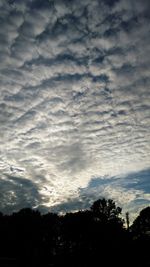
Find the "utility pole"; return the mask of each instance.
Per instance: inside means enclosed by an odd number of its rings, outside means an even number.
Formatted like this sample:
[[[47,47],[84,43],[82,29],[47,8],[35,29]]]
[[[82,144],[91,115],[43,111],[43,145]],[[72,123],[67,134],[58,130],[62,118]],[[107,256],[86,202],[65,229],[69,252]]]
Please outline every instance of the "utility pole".
[[[129,216],[129,212],[126,212],[126,222],[128,232],[129,230],[129,223],[130,225]]]

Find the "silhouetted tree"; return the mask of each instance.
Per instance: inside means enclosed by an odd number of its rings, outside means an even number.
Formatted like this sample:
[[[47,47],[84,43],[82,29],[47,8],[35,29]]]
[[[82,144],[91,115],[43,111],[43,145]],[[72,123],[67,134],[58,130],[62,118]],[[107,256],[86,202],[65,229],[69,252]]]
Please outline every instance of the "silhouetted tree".
[[[139,215],[134,221],[131,227],[132,232],[136,235],[138,236],[145,235],[145,234],[148,235],[150,234],[150,207],[147,207],[145,208],[141,211]]]
[[[122,223],[123,223],[122,219],[118,216],[121,214],[121,210],[123,210],[119,207],[116,207],[116,206],[115,202],[111,199],[105,200],[107,199],[103,198],[101,199],[97,199],[99,200],[95,201],[91,207],[91,210],[93,214],[96,219],[102,222],[115,221]]]
[[[115,202],[110,199],[107,200],[103,198],[95,201],[89,210],[81,211],[74,213],[68,213],[63,216],[59,216],[53,213],[42,215],[37,211],[29,208],[23,209],[18,212],[11,215],[4,215],[0,212],[0,266],[11,266],[10,263],[13,260],[12,266],[33,267],[41,267],[45,266],[62,267],[73,267],[110,266],[120,267],[120,261],[127,265],[130,261],[130,266],[139,266],[146,267],[150,266],[149,254],[150,240],[150,206],[141,211],[139,215],[133,223],[128,232],[123,226],[123,221],[121,217],[121,208],[116,206]]]
[[[149,250],[150,246],[150,207],[146,207],[141,211],[139,215],[134,221],[130,228],[130,229],[132,236],[132,252],[134,261],[136,262],[138,266],[146,267],[150,266]]]

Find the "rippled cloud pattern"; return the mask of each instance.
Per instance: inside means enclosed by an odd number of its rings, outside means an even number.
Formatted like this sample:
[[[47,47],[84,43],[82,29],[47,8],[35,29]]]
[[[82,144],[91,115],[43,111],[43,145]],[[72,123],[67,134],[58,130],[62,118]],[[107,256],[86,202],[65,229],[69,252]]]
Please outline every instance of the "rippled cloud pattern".
[[[43,0],[0,0],[0,145],[0,209],[4,212],[11,212],[26,206],[35,207],[48,211],[53,210],[66,211],[82,208],[97,196],[112,197],[125,208],[134,212],[150,203],[150,133],[150,6],[149,0],[112,0],[86,0],[82,1],[76,0]]]

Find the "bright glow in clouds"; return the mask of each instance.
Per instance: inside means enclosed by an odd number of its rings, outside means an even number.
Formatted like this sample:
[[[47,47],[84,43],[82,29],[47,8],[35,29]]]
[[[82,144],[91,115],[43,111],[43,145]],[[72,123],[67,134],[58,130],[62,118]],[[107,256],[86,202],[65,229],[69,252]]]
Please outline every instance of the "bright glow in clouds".
[[[11,212],[27,206],[50,210],[53,206],[53,210],[74,210],[85,207],[81,203],[86,202],[85,206],[92,200],[101,196],[111,197],[126,209],[135,212],[150,202],[149,186],[150,148],[150,77],[150,25],[150,4],[148,0],[139,1],[116,0],[112,1],[104,0],[69,1],[61,0],[56,1],[26,0],[0,1],[0,130],[0,168],[1,172],[0,183],[0,209],[4,212]],[[90,186],[94,178],[97,182],[96,186]]]

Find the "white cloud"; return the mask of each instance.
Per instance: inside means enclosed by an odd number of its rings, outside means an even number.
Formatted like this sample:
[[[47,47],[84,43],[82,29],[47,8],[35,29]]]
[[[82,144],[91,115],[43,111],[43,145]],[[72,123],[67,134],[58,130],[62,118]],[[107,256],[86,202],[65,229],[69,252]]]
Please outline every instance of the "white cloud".
[[[64,202],[69,198],[79,197],[79,188],[86,188],[92,177],[99,176],[103,177],[107,175],[111,177],[135,171],[140,171],[149,167],[149,89],[149,35],[148,18],[145,14],[148,1],[140,12],[140,2],[134,3],[135,9],[129,2],[121,1],[117,2],[112,8],[103,1],[101,4],[97,1],[72,2],[58,1],[54,6],[49,0],[42,4],[38,1],[16,1],[13,7],[1,2],[3,7],[0,12],[0,17],[3,26],[0,31],[2,36],[0,47],[1,68],[0,97],[0,111],[1,133],[0,149],[2,158],[0,167],[3,175],[17,175],[22,178],[27,177],[36,187],[41,197],[41,205],[52,206]],[[122,194],[125,203],[128,197],[130,202],[137,198],[136,191],[125,191],[121,185],[115,189],[108,186],[105,190],[107,194],[119,200]],[[4,19],[7,13],[8,20]],[[141,198],[145,197],[144,192]]]

